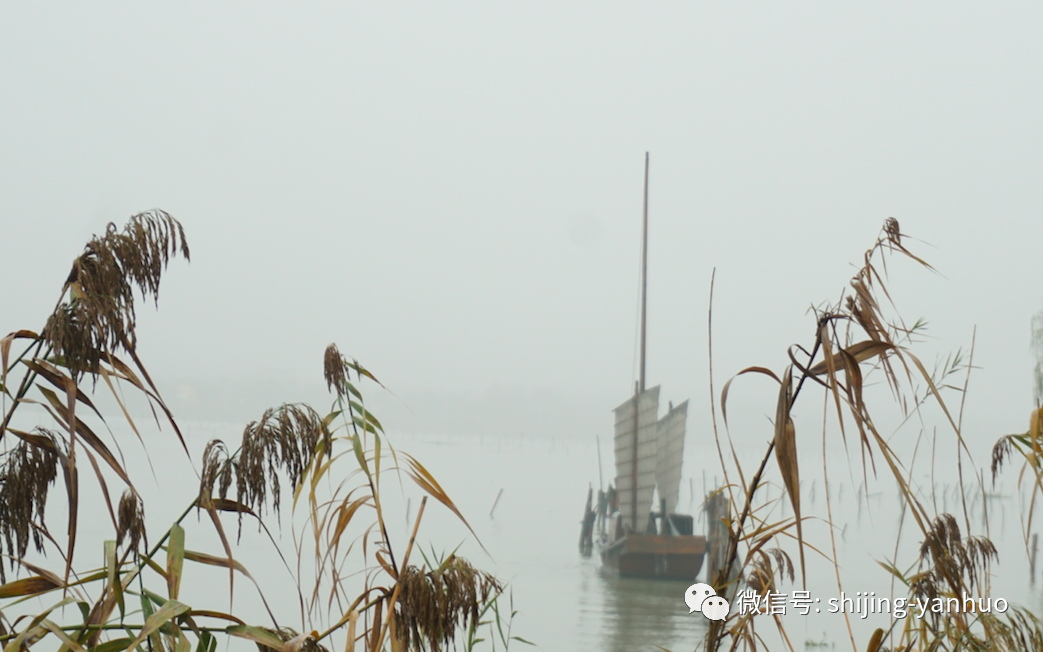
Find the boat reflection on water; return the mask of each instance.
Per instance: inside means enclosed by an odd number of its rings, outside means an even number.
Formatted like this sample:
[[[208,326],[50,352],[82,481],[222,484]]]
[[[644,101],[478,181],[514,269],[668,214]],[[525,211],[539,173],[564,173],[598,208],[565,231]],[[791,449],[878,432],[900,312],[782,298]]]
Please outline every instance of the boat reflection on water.
[[[685,592],[691,582],[625,577],[600,567],[596,559],[592,559],[585,567],[580,585],[579,628],[584,634],[583,649],[611,652],[656,651],[689,652],[695,649],[704,638],[708,622],[699,612],[689,614],[684,601]]]

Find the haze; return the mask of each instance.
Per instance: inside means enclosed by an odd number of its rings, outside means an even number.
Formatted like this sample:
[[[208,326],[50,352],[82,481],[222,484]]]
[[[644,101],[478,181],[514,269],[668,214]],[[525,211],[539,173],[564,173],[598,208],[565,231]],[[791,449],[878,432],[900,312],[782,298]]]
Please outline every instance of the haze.
[[[244,421],[282,400],[324,400],[320,355],[330,341],[368,366],[398,397],[370,392],[390,433],[400,429],[605,436],[611,429],[610,410],[632,393],[634,376],[643,156],[651,152],[648,376],[668,400],[693,400],[690,430],[703,437],[709,428],[706,324],[710,278],[715,267],[714,368],[718,384],[745,365],[783,366],[787,345],[813,339],[808,306],[836,300],[887,216],[895,216],[937,275],[896,259],[889,271],[898,312],[930,323],[920,356],[928,363],[977,339],[966,416],[979,464],[998,434],[1023,430],[1032,402],[1029,320],[1043,299],[1041,12],[1035,3],[979,5],[773,5],[504,3],[267,5],[240,3],[43,5],[31,3],[0,8],[0,248],[2,329],[41,328],[72,262],[90,235],[145,209],[163,208],[184,223],[193,262],[175,262],[165,275],[158,308],[139,306],[141,353],[177,414]],[[772,397],[749,392],[751,407],[773,413]]]

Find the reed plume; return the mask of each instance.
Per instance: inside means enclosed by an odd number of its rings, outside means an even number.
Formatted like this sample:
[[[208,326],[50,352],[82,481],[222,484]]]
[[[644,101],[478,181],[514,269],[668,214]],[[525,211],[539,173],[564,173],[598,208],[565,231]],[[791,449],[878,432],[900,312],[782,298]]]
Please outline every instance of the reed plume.
[[[42,334],[43,338],[77,376],[86,373],[97,374],[105,353],[116,353],[119,349],[134,354],[137,345],[134,289],[138,290],[143,300],[151,296],[157,304],[162,273],[172,257],[179,254],[189,261],[190,253],[181,224],[164,211],[155,210],[132,216],[121,232],[110,222],[103,235],[93,237],[87,244],[84,251],[74,262],[63,289],[68,298],[60,303],[48,320]]]
[[[14,568],[16,559],[24,558],[31,541],[37,552],[44,552],[43,528],[49,487],[54,484],[58,474],[60,434],[38,427],[32,434],[41,443],[34,445],[24,439],[6,453],[0,465],[0,540],[0,554],[6,548],[10,566]],[[0,583],[6,581],[4,564],[0,562]]]
[[[406,649],[421,649],[425,644],[428,651],[437,652],[452,645],[457,629],[477,627],[480,617],[480,608],[504,590],[502,584],[490,574],[477,570],[464,559],[452,555],[436,569],[429,571],[413,566],[406,568],[399,577],[401,588],[397,603],[398,635]]]

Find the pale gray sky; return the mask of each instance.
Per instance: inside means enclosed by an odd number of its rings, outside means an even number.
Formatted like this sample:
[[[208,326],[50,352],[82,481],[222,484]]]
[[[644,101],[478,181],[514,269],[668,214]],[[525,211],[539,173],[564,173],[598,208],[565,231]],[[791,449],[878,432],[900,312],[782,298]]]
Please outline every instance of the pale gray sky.
[[[570,429],[608,434],[611,408],[628,396],[633,381],[643,154],[652,152],[649,382],[663,384],[663,399],[693,398],[693,429],[707,426],[706,313],[710,271],[717,266],[715,361],[718,383],[750,363],[781,368],[787,345],[812,339],[808,305],[836,298],[887,216],[932,245],[912,244],[944,277],[902,263],[891,268],[898,307],[910,320],[923,316],[932,324],[925,358],[967,345],[977,324],[977,365],[966,415],[985,440],[1023,426],[1032,402],[1027,324],[1043,298],[1043,120],[1043,8],[1034,3],[975,4],[483,3],[349,3],[5,4],[0,10],[0,301],[1,331],[41,326],[74,259],[91,233],[154,206],[173,213],[186,227],[194,262],[174,265],[165,278],[158,315],[143,307],[140,335],[144,358],[176,406],[178,387],[218,382],[310,383],[321,396],[321,353],[331,340],[370,367],[423,419],[439,397],[555,397],[557,414],[573,413]]]

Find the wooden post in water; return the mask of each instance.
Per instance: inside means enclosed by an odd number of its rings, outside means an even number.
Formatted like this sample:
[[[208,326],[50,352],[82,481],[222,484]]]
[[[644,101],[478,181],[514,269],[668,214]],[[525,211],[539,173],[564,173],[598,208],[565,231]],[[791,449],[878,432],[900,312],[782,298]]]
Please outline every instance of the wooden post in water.
[[[498,504],[498,502],[503,492],[503,488],[501,488],[498,493],[495,499],[489,515],[491,519]],[[588,502],[590,500],[588,496]]]
[[[725,572],[731,535],[730,523],[730,501],[724,490],[719,490],[708,498],[704,507],[707,517],[707,563],[706,582],[728,600],[734,595],[736,587],[734,583],[730,586],[723,586],[733,580],[737,568],[733,567],[730,572]]]
[[[592,508],[592,504],[593,494],[592,487],[588,487],[588,495],[587,495],[583,518],[581,522],[581,533],[579,543],[580,554],[586,557],[590,557],[593,546],[593,535],[594,525],[597,514]]]

